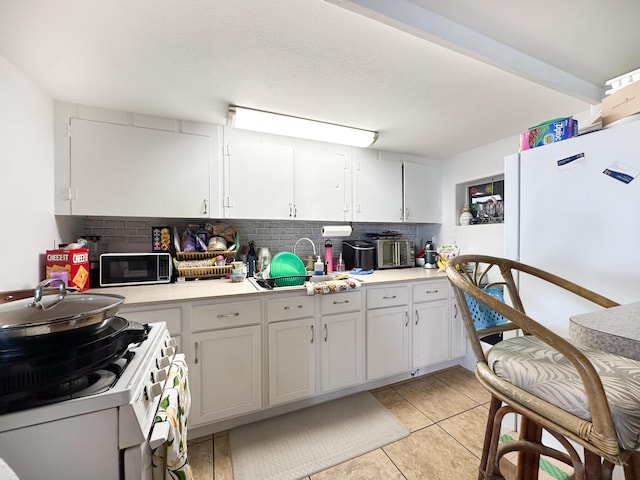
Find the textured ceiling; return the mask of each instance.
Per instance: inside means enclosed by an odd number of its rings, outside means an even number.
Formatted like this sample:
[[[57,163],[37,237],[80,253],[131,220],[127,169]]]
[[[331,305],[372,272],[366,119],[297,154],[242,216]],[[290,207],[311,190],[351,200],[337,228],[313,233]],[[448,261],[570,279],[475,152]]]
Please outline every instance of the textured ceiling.
[[[581,94],[571,92],[571,81],[559,89],[544,79],[544,64],[553,66],[551,77],[561,77],[562,71],[599,89],[605,80],[640,66],[637,35],[638,1],[614,2],[619,8],[606,10],[601,2],[570,0],[564,2],[538,1],[525,17],[512,1],[488,0],[482,2],[422,0],[375,1],[267,0],[0,0],[0,53],[57,100],[154,115],[224,124],[229,103],[380,131],[376,148],[442,158],[515,134],[540,121],[586,110],[591,102]],[[510,61],[473,51],[468,44],[456,45],[457,24],[491,39],[492,51],[500,52],[502,44],[524,53]],[[446,34],[444,39],[423,26],[405,25],[401,15],[379,13],[390,5],[409,8],[418,19],[422,13],[443,18]],[[532,57],[543,63],[530,63],[543,79],[519,71],[519,65]],[[588,15],[577,8],[584,3],[590,7]],[[606,36],[605,23],[615,39]]]

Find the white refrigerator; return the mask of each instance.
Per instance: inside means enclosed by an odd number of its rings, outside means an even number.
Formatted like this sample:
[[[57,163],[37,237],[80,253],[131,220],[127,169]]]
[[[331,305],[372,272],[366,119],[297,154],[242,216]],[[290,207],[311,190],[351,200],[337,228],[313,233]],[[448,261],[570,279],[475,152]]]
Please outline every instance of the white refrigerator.
[[[622,304],[640,300],[640,121],[628,121],[622,124],[509,156],[505,159],[505,255],[566,278]],[[568,336],[569,316],[599,308],[585,301],[579,301],[568,293],[559,295],[535,280],[521,276],[519,286],[527,314],[562,335]]]

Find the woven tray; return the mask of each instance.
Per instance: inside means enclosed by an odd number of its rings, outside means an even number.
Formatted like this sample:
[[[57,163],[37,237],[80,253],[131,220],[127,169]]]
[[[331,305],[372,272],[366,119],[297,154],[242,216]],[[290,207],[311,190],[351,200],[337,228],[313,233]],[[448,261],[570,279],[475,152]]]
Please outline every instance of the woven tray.
[[[192,279],[199,278],[217,278],[226,277],[232,271],[232,266],[228,266],[223,266],[200,267],[184,268],[178,268],[178,273],[180,277]]]
[[[209,251],[205,252],[176,252],[176,258],[179,260],[196,260],[214,258],[219,255],[225,256],[225,258],[232,255],[235,259],[236,251]]]

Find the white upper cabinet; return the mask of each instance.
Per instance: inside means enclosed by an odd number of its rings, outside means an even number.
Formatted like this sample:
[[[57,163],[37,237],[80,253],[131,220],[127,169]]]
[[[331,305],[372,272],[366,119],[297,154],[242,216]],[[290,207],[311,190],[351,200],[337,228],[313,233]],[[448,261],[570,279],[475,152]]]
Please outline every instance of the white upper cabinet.
[[[294,156],[294,218],[304,220],[347,221],[351,219],[351,171],[348,157],[341,153],[317,152],[296,149]]]
[[[342,153],[337,153],[298,146],[293,147],[294,140],[266,135],[226,128],[223,153],[224,157],[224,218],[286,220],[325,220],[342,221],[350,219],[351,188],[351,174],[348,156]]]
[[[224,217],[236,219],[262,219],[283,220],[293,218],[293,149],[290,145],[274,144],[248,139],[230,129],[225,129],[225,137],[223,153],[224,183],[223,203]]]
[[[67,189],[71,215],[165,217],[211,217],[211,186],[210,136],[201,135],[72,118],[70,128],[70,184]]]
[[[392,155],[374,150],[355,149],[354,158],[354,199],[353,220],[365,222],[399,222],[403,220],[402,197],[402,163],[396,160]]]
[[[440,169],[437,167],[413,162],[403,161],[404,206],[403,217],[404,222],[419,223],[441,223],[441,182]]]

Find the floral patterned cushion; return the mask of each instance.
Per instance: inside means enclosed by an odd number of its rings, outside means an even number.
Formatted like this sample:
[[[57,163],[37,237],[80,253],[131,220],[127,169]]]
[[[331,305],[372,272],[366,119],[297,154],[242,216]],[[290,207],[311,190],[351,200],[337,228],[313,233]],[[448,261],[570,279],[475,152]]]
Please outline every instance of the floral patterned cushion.
[[[585,420],[590,420],[590,415],[582,382],[573,365],[561,354],[533,336],[522,336],[505,340],[495,345],[488,353],[488,365],[498,376],[534,395]],[[600,376],[610,407],[620,447],[625,450],[636,450],[640,448],[640,362],[620,356],[581,346],[577,346],[589,359]]]

